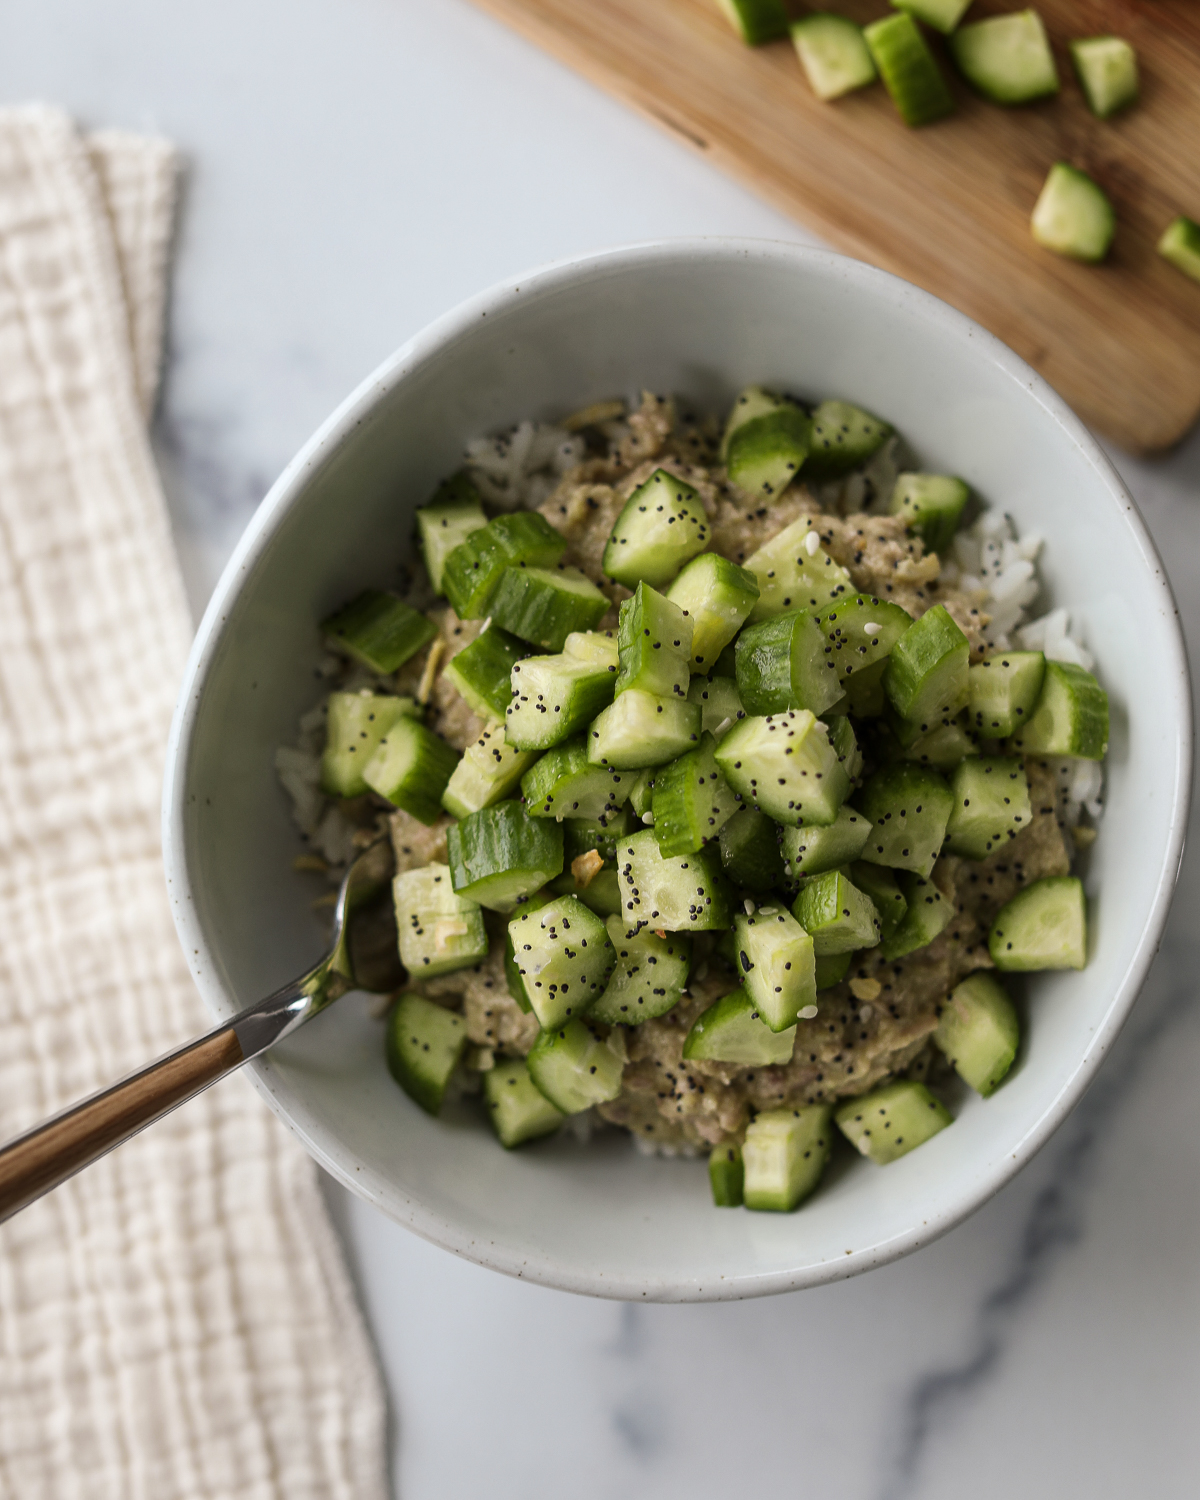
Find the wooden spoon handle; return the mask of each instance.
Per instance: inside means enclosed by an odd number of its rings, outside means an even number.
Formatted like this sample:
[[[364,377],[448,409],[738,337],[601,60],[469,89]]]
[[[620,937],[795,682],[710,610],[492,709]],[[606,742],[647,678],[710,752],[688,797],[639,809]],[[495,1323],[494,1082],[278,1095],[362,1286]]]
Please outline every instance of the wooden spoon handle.
[[[4,1220],[246,1061],[234,1028],[225,1025],[71,1107],[0,1148],[0,1224]]]

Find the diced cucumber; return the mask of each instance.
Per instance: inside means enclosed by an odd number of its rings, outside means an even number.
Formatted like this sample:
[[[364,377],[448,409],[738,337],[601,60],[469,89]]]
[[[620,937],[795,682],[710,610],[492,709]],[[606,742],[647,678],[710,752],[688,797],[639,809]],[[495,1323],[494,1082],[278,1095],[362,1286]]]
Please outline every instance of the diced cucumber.
[[[758,601],[759,589],[754,573],[715,553],[702,553],[686,565],[667,591],[667,599],[680,608],[692,623],[690,671],[707,676],[724,649],[733,639]]]
[[[947,826],[946,846],[952,852],[979,861],[1004,845],[1030,824],[1032,817],[1028,785],[1022,761],[1015,758],[988,757],[962,760],[951,781],[954,804]]]
[[[729,889],[717,852],[707,848],[686,856],[664,857],[652,828],[632,836],[618,851],[617,863],[624,904],[622,915],[627,933],[647,928],[669,932],[719,930],[730,926]]]
[[[582,1021],[573,1018],[560,1028],[540,1033],[526,1060],[530,1076],[541,1093],[563,1114],[574,1114],[617,1097],[621,1089],[624,1059],[615,1046],[596,1037]]]
[[[1136,101],[1139,91],[1137,57],[1134,48],[1124,39],[1113,36],[1097,36],[1091,38],[1072,40],[1069,45],[1074,68],[1089,108],[1100,118],[1105,119]]]
[[[506,568],[524,563],[527,567],[542,568],[554,567],[566,549],[565,539],[537,512],[517,511],[497,517],[480,530],[472,532],[445,556],[442,578],[443,588],[460,619],[484,618]]]
[[[825,662],[836,674],[840,688],[847,688],[856,675],[882,669],[895,646],[914,623],[905,610],[897,605],[871,596],[858,594],[845,596],[816,614],[816,623],[825,639]]]
[[[664,938],[647,929],[634,936],[626,935],[622,918],[612,915],[606,922],[607,931],[618,957],[603,993],[590,1010],[591,1019],[605,1024],[634,1026],[667,1013],[677,1004],[686,985],[691,957],[691,942],[684,934],[672,933]]]
[[[934,29],[945,34],[953,32],[972,0],[891,0],[894,6],[909,13]]]
[[[441,799],[441,806],[456,818],[465,818],[510,796],[528,770],[538,759],[539,752],[520,750],[507,743],[504,725],[498,721],[487,725],[479,737],[469,745],[452,772]]]
[[[744,808],[725,823],[720,834],[720,850],[723,868],[735,886],[755,892],[770,892],[782,883],[785,874],[778,841],[778,826],[765,814],[751,808]]]
[[[902,741],[908,741],[901,758],[940,770],[953,770],[967,757],[979,755],[979,749],[964,725],[961,715],[956,719],[938,724],[923,733],[911,734],[915,727],[903,721],[896,721],[897,725],[902,725],[907,732],[897,737]]]
[[[910,14],[899,14],[876,21],[864,28],[864,36],[883,82],[898,111],[907,125],[916,127],[931,123],[951,113],[954,107],[953,97],[923,36]]]
[[[985,970],[961,982],[948,997],[932,1039],[966,1083],[984,1097],[992,1095],[1010,1070],[1019,1046],[1020,1028],[1016,1010],[1002,985]]]
[[[693,677],[688,690],[688,701],[701,707],[701,731],[711,733],[719,741],[737,721],[747,716],[739,695],[735,680],[727,677]]]
[[[922,729],[931,728],[940,720],[951,718],[965,705],[968,695],[969,642],[944,606],[939,604],[930,609],[908,628],[892,648],[883,683],[888,696],[899,715]]]
[[[529,653],[523,641],[493,623],[450,660],[443,670],[443,675],[457,690],[476,713],[489,720],[502,719],[512,698],[511,675],[514,665]]]
[[[506,736],[510,744],[522,750],[544,750],[566,742],[587,726],[612,698],[617,673],[616,664],[599,663],[574,653],[565,652],[551,656],[528,657],[514,665],[511,678],[513,697],[506,711]]]
[[[524,1060],[504,1058],[498,1060],[495,1066],[483,1075],[483,1091],[492,1124],[502,1145],[511,1149],[525,1141],[543,1136],[556,1130],[566,1117],[535,1087]]]
[[[988,938],[989,952],[997,969],[1007,971],[1032,971],[1069,968],[1082,969],[1086,963],[1086,909],[1082,883],[1075,877],[1047,877],[1033,883],[1017,893],[995,916]]]
[[[794,881],[805,875],[814,875],[846,865],[860,857],[872,824],[864,817],[843,804],[832,824],[822,827],[783,828],[780,846],[786,876]]]
[[[455,893],[447,865],[433,863],[420,868],[402,872],[393,879],[393,893],[401,962],[410,975],[417,980],[433,978],[480,962],[487,955],[488,941],[481,908],[476,902]]]
[[[576,897],[567,894],[535,910],[519,910],[509,922],[508,935],[524,990],[543,1030],[554,1030],[572,1017],[581,1017],[603,992],[617,955],[602,921]]]
[[[607,576],[631,588],[643,581],[658,589],[671,582],[686,562],[706,548],[712,535],[703,503],[696,489],[660,468],[632,493],[614,526],[604,552],[602,567]]]
[[[442,798],[452,774],[459,762],[459,753],[414,718],[402,715],[388,730],[363,770],[363,779],[367,786],[393,805],[404,810],[428,826],[442,814]]]
[[[1021,104],[1057,94],[1059,87],[1058,74],[1042,20],[1034,9],[995,16],[960,27],[948,38],[948,46],[960,71],[970,84],[992,102],[1007,105]]]
[[[629,800],[629,807],[637,819],[644,820],[646,814],[651,814],[652,822],[652,803],[654,780],[654,770],[648,769],[638,774],[631,784]]]
[[[489,605],[490,614],[496,624],[523,640],[551,651],[561,651],[569,634],[590,631],[610,608],[610,601],[580,570],[560,564],[550,567],[538,567],[522,563],[504,568]]]
[[[439,1114],[449,1080],[460,1060],[467,1041],[466,1027],[462,1017],[429,1000],[412,993],[400,997],[389,1015],[386,1038],[386,1058],[389,1071],[409,1096],[431,1115]]]
[[[755,46],[787,34],[788,17],[781,0],[716,0],[719,6],[742,41],[749,45]]]
[[[471,814],[448,829],[447,840],[449,866],[455,891],[492,910],[503,913],[510,912],[520,899],[539,889],[563,870],[563,837],[561,827],[549,820],[530,817],[520,802],[503,801]]]
[[[894,873],[888,868],[859,861],[851,866],[849,872],[852,882],[871,898],[881,922],[882,937],[885,945],[902,923],[907,911],[907,899],[898,882]]]
[[[435,593],[442,594],[445,560],[451,551],[473,533],[482,529],[488,524],[478,492],[464,474],[459,474],[444,482],[435,493],[430,503],[415,512],[426,569]]]
[[[770,497],[781,493],[796,476],[809,453],[812,437],[812,420],[796,402],[775,396],[759,387],[749,387],[737,398],[727,422],[720,453],[731,481],[743,490],[761,497]]]
[[[551,882],[548,888],[553,896],[570,895],[576,897],[591,911],[603,919],[620,913],[623,905],[619,878],[614,868],[603,868],[582,886],[575,878],[572,872],[568,870]]]
[[[948,926],[954,916],[954,904],[946,900],[932,882],[906,871],[899,878],[906,904],[904,916],[881,946],[881,955],[889,962],[926,947]]]
[[[877,718],[885,712],[889,705],[883,683],[888,664],[886,659],[861,666],[844,682],[846,711],[858,718]]]
[[[697,747],[659,769],[656,775],[652,800],[653,830],[664,856],[679,855],[693,852],[718,835],[722,827],[740,809],[740,800],[724,780],[715,760],[716,741],[711,734],[703,734]]]
[[[940,852],[955,798],[944,778],[928,768],[900,762],[880,769],[867,782],[858,798],[860,810],[873,824],[863,852],[869,863],[910,870],[928,879]]]
[[[716,748],[716,761],[730,786],[746,801],[785,826],[828,825],[834,822],[851,784],[825,726],[805,709],[772,716],[746,718],[728,732]]]
[[[619,649],[615,631],[610,630],[600,631],[574,632],[568,636],[563,649],[565,654],[575,659],[586,662],[598,670],[602,668],[616,672],[619,667]]]
[[[588,763],[586,738],[580,736],[546,752],[522,777],[521,790],[531,816],[562,819],[567,818],[606,819],[620,808],[627,799],[634,777]]]
[[[522,1011],[528,1014],[532,1012],[532,1007],[517,964],[512,935],[511,921],[505,925],[505,975],[509,993]],[[514,910],[518,913],[534,913],[555,899],[555,894],[547,889],[525,897]]]
[[[748,714],[760,716],[781,713],[789,709],[808,709],[819,716],[843,695],[831,649],[813,613],[807,609],[789,611],[744,629],[738,637],[735,650],[737,691]]]
[[[906,472],[898,475],[890,498],[889,513],[903,517],[908,530],[922,538],[927,552],[942,552],[950,545],[970,495],[969,487],[959,477],[919,472]]]
[[[796,1034],[795,1025],[779,1033],[772,1032],[762,1018],[748,991],[742,987],[725,996],[706,1009],[694,1022],[684,1042],[682,1054],[684,1060],[709,1060],[751,1066],[766,1066],[784,1064],[791,1060]]]
[[[617,847],[629,836],[640,829],[627,804],[620,808],[610,808],[602,818],[568,816],[563,822],[564,838],[564,865],[568,868],[575,859],[593,850],[599,852],[603,860],[610,861],[615,858]]]
[[[803,479],[819,482],[840,477],[867,462],[882,446],[894,430],[890,424],[851,404],[840,400],[824,400],[814,410],[812,447],[803,469]],[[869,82],[877,76],[860,28],[840,16],[811,15],[794,24],[793,32],[819,20],[840,23],[840,27],[852,27],[870,70],[869,76],[862,81]]]
[[[930,1139],[953,1121],[949,1112],[924,1084],[909,1080],[897,1080],[840,1105],[835,1112],[836,1123],[850,1142],[861,1154],[880,1165],[896,1160]]]
[[[837,757],[839,766],[850,784],[857,784],[863,768],[863,757],[858,745],[853,726],[849,718],[845,716],[831,716],[827,725],[828,737]]]
[[[737,946],[737,966],[746,989],[755,1003],[763,1020],[774,1033],[795,1026],[800,1010],[816,1002],[814,939],[783,906],[763,905],[751,914],[738,914],[734,923]]]
[[[674,759],[699,742],[701,714],[698,706],[681,699],[660,697],[633,688],[623,693],[594,720],[588,733],[588,759],[593,764],[617,770],[634,770],[662,765]]]
[[[819,99],[829,101],[873,82],[876,76],[875,67],[859,26],[847,17],[818,11],[791,23],[791,37],[809,85]],[[814,431],[814,452],[817,445]]]
[[[1045,670],[1045,657],[1040,651],[995,653],[969,669],[968,680],[970,723],[982,737],[1003,740],[1013,734],[1028,721],[1040,694]]]
[[[376,590],[367,590],[334,615],[322,622],[321,630],[329,644],[380,676],[389,675],[438,634],[434,623],[393,595]]]
[[[1191,278],[1200,282],[1200,224],[1182,215],[1173,220],[1161,237],[1157,245],[1158,253]]]
[[[619,613],[618,640],[619,669],[615,689],[617,697],[627,690],[636,690],[662,697],[686,697],[689,685],[693,624],[680,607],[646,584],[639,583],[632,597],[622,602]]]
[[[881,939],[882,926],[872,899],[856,887],[842,871],[831,870],[807,879],[792,908],[795,918],[812,938],[815,953],[821,956],[853,952],[877,946]]]
[[[744,1169],[741,1148],[734,1143],[715,1147],[710,1154],[708,1163],[710,1184],[714,1207],[736,1207],[742,1205]]]
[[[361,692],[334,692],[329,695],[327,706],[326,743],[321,760],[321,787],[327,794],[345,798],[360,796],[367,791],[364,772],[381,741],[396,722],[407,715],[410,700],[392,696],[377,695],[365,690]]]
[[[1065,162],[1058,162],[1051,167],[1031,216],[1031,230],[1034,240],[1053,252],[1088,263],[1098,263],[1107,257],[1115,233],[1116,217],[1110,200],[1101,187],[1084,172]]]
[[[760,1112],[747,1128],[742,1153],[744,1164],[743,1197],[748,1210],[790,1212],[814,1191],[820,1180],[832,1148],[832,1107],[824,1104],[812,1104],[796,1109],[779,1109]]]
[[[819,612],[827,603],[854,591],[850,577],[821,547],[820,538],[809,517],[801,517],[761,547],[746,560],[745,566],[757,579],[761,597],[748,618],[752,624],[789,610],[804,608]]]
[[[815,974],[816,988],[818,993],[842,983],[845,979],[852,962],[853,953],[816,955]]]
[[[1109,731],[1109,711],[1107,695],[1092,674],[1071,663],[1047,660],[1040,692],[1030,716],[1013,737],[1013,746],[1022,753],[1038,755],[1065,755],[1100,761],[1107,754]]]
[[[713,679],[721,678],[736,679],[735,656],[735,643],[731,643],[721,653],[712,669],[711,675]]]

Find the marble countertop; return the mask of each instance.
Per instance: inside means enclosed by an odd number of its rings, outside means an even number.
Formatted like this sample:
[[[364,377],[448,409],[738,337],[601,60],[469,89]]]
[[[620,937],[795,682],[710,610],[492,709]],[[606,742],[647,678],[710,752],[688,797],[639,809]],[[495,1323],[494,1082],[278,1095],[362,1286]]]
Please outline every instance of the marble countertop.
[[[1042,1497],[1194,1496],[1200,1444],[1194,1413],[1200,1374],[1200,1133],[1191,1112],[1200,1070],[1198,875],[1192,851],[1159,960],[1128,1026],[1078,1110],[1028,1169],[970,1221],[919,1254],[853,1281],[766,1301],[708,1306],[631,1306],[590,1301],[503,1279],[423,1243],[330,1184],[329,1199],[357,1277],[391,1393],[396,1493],[412,1500],[481,1491],[498,1500],[568,1489],[574,1500],[638,1494],[672,1499],[746,1483],[839,1500]],[[804,241],[804,233],[708,165],[459,0],[178,0],[166,7],[149,0],[1,0],[0,98],[62,102],[86,124],[162,130],[187,157],[165,395],[155,434],[192,601],[198,612],[239,532],[284,462],[341,397],[403,340],[456,301],[520,268],[588,248],[657,236],[724,232]],[[1114,455],[1166,558],[1193,647],[1200,632],[1200,433],[1154,464]]]

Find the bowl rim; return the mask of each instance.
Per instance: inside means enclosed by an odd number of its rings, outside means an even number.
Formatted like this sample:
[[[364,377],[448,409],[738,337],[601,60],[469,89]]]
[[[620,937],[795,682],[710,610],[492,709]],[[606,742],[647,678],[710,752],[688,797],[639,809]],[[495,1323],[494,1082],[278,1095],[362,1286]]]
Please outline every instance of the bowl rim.
[[[512,1276],[568,1291],[628,1300],[728,1300],[769,1294],[839,1280],[897,1259],[950,1231],[996,1194],[1045,1144],[1082,1097],[1131,1012],[1161,941],[1182,860],[1190,799],[1194,733],[1189,665],[1178,609],[1165,567],[1134,500],[1108,457],[1072,410],[1036,371],[991,333],[936,296],[866,262],[785,241],[725,236],[689,236],[635,242],[554,260],[495,283],[434,320],[399,347],[344,399],[298,451],[261,501],[218,579],[189,653],[168,740],[162,810],[163,855],[172,915],[192,975],[214,1019],[226,1020],[238,1007],[221,985],[190,882],[185,813],[191,745],[207,680],[219,656],[225,619],[306,482],[392,388],[487,316],[510,309],[524,297],[665,260],[769,261],[816,266],[861,286],[886,284],[890,295],[959,338],[964,338],[1043,409],[1121,509],[1174,626],[1170,639],[1172,679],[1178,686],[1171,707],[1178,724],[1167,850],[1153,896],[1151,913],[1104,1017],[1060,1090],[1021,1139],[950,1206],[901,1235],[857,1249],[842,1260],[765,1273],[735,1274],[713,1286],[614,1279],[536,1259],[519,1248],[481,1242],[442,1216],[408,1199],[402,1222],[424,1238],[472,1261]],[[262,1059],[249,1067],[251,1079],[267,1104],[327,1172],[357,1195],[376,1203],[329,1129],[324,1138],[296,1123]]]

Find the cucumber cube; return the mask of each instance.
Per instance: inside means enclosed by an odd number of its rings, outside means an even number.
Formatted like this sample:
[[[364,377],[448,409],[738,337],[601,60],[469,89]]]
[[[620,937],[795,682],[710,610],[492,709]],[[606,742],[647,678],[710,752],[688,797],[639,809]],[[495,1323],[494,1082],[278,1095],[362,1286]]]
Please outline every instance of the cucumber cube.
[[[1089,108],[1100,118],[1107,118],[1136,101],[1139,91],[1137,57],[1134,49],[1126,40],[1113,36],[1099,36],[1071,41],[1069,45],[1074,68]]]
[[[581,817],[568,817],[563,821],[564,839],[564,862],[567,867],[576,859],[594,850],[606,861],[614,860],[618,846],[629,836],[640,829],[627,804],[619,809],[610,808],[603,818]]]
[[[323,622],[321,628],[328,643],[381,677],[389,675],[435,637],[437,629],[433,622],[394,596],[377,590],[367,590],[340,611]]]
[[[779,827],[763,813],[751,808],[744,808],[723,825],[720,834],[719,847],[724,870],[735,887],[765,894],[783,883],[785,875],[778,839]]]
[[[888,662],[884,660],[861,666],[845,680],[845,712],[859,718],[876,718],[884,714],[888,706],[884,683]],[[839,705],[837,712],[842,711]]]
[[[754,47],[787,34],[788,19],[786,11],[781,0],[718,0],[719,7],[743,42]]]
[[[960,479],[953,476],[913,472],[898,474],[889,503],[889,514],[903,516],[908,530],[922,538],[926,551],[940,553],[948,548],[957,529],[970,494],[969,487]]]
[[[560,1028],[541,1032],[526,1059],[529,1074],[538,1090],[563,1114],[574,1114],[617,1097],[621,1089],[624,1059],[615,1046],[596,1037],[581,1020],[573,1019]]]
[[[1024,754],[1045,755],[1067,755],[1101,761],[1107,752],[1109,732],[1109,711],[1107,695],[1092,674],[1071,663],[1047,661],[1039,696],[1025,725],[1013,737],[1013,747]]]
[[[734,925],[737,947],[737,969],[763,1020],[774,1033],[795,1026],[800,1010],[814,1003],[816,998],[814,939],[784,907],[764,904],[751,914],[737,916]]]
[[[481,500],[474,486],[464,474],[459,474],[444,482],[434,495],[430,503],[415,513],[427,572],[435,593],[442,594],[445,561],[451,551],[473,533],[482,529],[488,524]]]
[[[735,1143],[715,1147],[710,1154],[708,1163],[710,1184],[714,1206],[721,1207],[736,1207],[742,1205],[744,1170],[741,1149]]]
[[[979,861],[1002,847],[1031,823],[1032,817],[1028,784],[1021,759],[975,758],[962,761],[952,778],[951,788],[955,801],[947,826],[946,846],[952,852]]]
[[[441,584],[460,619],[484,618],[506,568],[522,564],[537,568],[554,567],[566,549],[565,539],[537,512],[520,511],[497,517],[480,530],[473,532],[446,556]]]
[[[402,872],[393,879],[393,892],[401,963],[416,981],[431,978],[479,963],[487,955],[488,941],[480,905],[454,892],[448,867],[436,862],[418,869]]]
[[[442,798],[452,773],[459,763],[459,753],[414,718],[402,716],[388,730],[364,768],[363,779],[366,785],[394,806],[402,809],[427,825],[434,823],[442,813]]]
[[[581,736],[544,753],[521,779],[521,790],[531,816],[558,819],[570,818],[608,820],[626,801],[635,777],[588,763],[586,738]]]
[[[747,1128],[742,1153],[744,1164],[743,1196],[746,1208],[761,1211],[791,1212],[814,1191],[820,1180],[832,1148],[832,1108],[822,1103],[797,1108],[761,1111]]]
[[[744,800],[785,826],[832,825],[849,790],[850,780],[824,725],[805,709],[777,715],[744,719],[726,734],[716,749],[716,760],[727,782]]]
[[[436,1116],[440,1111],[448,1082],[460,1060],[467,1041],[466,1027],[462,1017],[429,1000],[413,994],[400,996],[389,1017],[386,1036],[386,1058],[389,1071],[402,1088],[427,1112]]]
[[[612,1025],[637,1025],[666,1013],[678,1003],[687,982],[692,946],[688,937],[674,932],[662,938],[648,928],[633,936],[626,935],[622,918],[612,915],[606,922],[608,935],[615,948],[617,959],[604,992],[591,1008],[590,1015],[593,1020]]]
[[[825,400],[814,409],[812,449],[805,463],[803,478],[818,482],[841,477],[864,464],[880,449],[894,430],[890,424],[849,403],[837,400]],[[792,34],[819,19],[853,26],[871,69],[869,81],[875,77],[875,69],[860,29],[842,17],[814,15],[795,23]]]
[[[720,930],[730,925],[729,890],[717,852],[708,849],[682,856],[664,857],[652,829],[634,835],[618,849],[617,864],[624,905],[622,915],[627,933],[646,929],[669,932],[711,930]]]
[[[802,876],[819,874],[849,864],[861,855],[872,825],[865,817],[842,805],[833,823],[824,827],[783,828],[779,846],[787,878],[797,882]]]
[[[953,903],[945,899],[933,882],[906,871],[899,878],[906,904],[903,919],[894,926],[891,934],[882,945],[881,954],[889,962],[926,947],[945,930],[954,917],[955,909]]]
[[[850,576],[822,548],[819,533],[813,526],[820,518],[802,516],[761,547],[746,560],[745,566],[756,578],[761,596],[748,618],[753,624],[792,609],[808,609],[818,612],[832,601],[854,591]]]
[[[703,553],[686,565],[667,591],[667,598],[684,612],[692,626],[690,671],[707,676],[726,646],[730,644],[758,601],[759,591],[757,580],[750,571],[715,553]]]
[[[984,1097],[991,1096],[1008,1073],[1019,1047],[1020,1028],[1015,1008],[1001,984],[987,972],[980,972],[959,983],[946,1002],[932,1040],[966,1083]]]
[[[689,686],[693,624],[680,607],[644,583],[639,583],[632,597],[622,602],[619,613],[618,638],[619,669],[615,689],[616,696],[633,689],[661,697],[686,698]]]
[[[581,885],[569,869],[549,884],[549,891],[553,896],[568,895],[576,897],[591,911],[604,920],[622,911],[622,897],[619,879],[615,868],[604,868]]]
[[[574,659],[586,662],[598,670],[602,668],[615,673],[619,670],[619,650],[616,633],[611,630],[599,631],[574,632],[568,635],[563,650],[566,655]]]
[[[513,696],[505,714],[506,738],[511,745],[522,750],[541,750],[562,744],[584,729],[612,699],[617,673],[616,663],[604,663],[567,651],[557,655],[528,657],[514,665],[511,678]]]
[[[699,743],[701,714],[698,706],[681,699],[662,697],[629,688],[595,719],[588,733],[588,758],[590,763],[616,770],[634,770],[662,765]]]
[[[823,101],[831,100],[871,83],[878,75],[859,26],[848,18],[836,14],[816,12],[790,24],[791,37],[807,80],[814,94]],[[817,450],[818,440],[814,412],[813,453]],[[805,477],[811,477],[807,467]]]
[[[948,40],[949,48],[958,67],[967,81],[992,102],[1007,105],[1021,104],[1057,94],[1059,90],[1058,74],[1043,22],[1035,9],[995,16],[959,28]]]
[[[711,733],[719,741],[735,723],[747,716],[734,679],[723,677],[693,677],[688,690],[688,701],[701,707],[701,731]]]
[[[934,1136],[953,1121],[949,1112],[924,1084],[908,1080],[898,1080],[843,1104],[835,1112],[836,1123],[850,1142],[861,1154],[882,1165],[896,1160]]]
[[[876,21],[864,29],[864,36],[883,82],[903,120],[909,127],[918,127],[941,119],[954,110],[953,97],[923,36],[911,15],[901,14]]]
[[[1085,173],[1065,162],[1059,162],[1051,167],[1031,216],[1031,231],[1035,241],[1055,253],[1089,263],[1100,263],[1107,256],[1115,233],[1116,217],[1110,200],[1097,183]]]
[[[842,983],[845,979],[851,965],[854,954],[848,952],[839,954],[817,954],[815,962],[815,972],[816,986],[818,993]]]
[[[860,810],[872,825],[863,853],[869,863],[910,870],[928,879],[940,852],[955,799],[945,780],[933,770],[905,763],[885,767],[870,777],[859,798]]]
[[[698,491],[663,469],[658,469],[631,495],[614,526],[603,556],[603,570],[607,576],[633,589],[641,581],[659,589],[673,580],[686,562],[706,548],[711,536],[707,515]]]
[[[512,697],[511,676],[515,664],[529,653],[524,642],[495,624],[491,624],[447,663],[442,674],[458,691],[475,713],[488,720],[503,719]]]
[[[321,761],[321,788],[329,795],[345,798],[361,796],[368,790],[364,773],[383,738],[398,720],[409,715],[412,700],[386,695],[376,695],[366,690],[360,692],[334,692],[329,695],[327,706],[326,742]]]
[[[789,709],[807,709],[819,716],[843,695],[832,652],[815,616],[807,609],[789,611],[744,629],[738,637],[735,649],[735,669],[738,694],[748,714],[758,716],[782,713]]]
[[[447,834],[448,859],[454,891],[496,912],[507,913],[522,899],[561,873],[563,866],[563,836],[561,828],[551,820],[531,818],[517,801],[504,801],[477,811],[450,827]]]
[[[812,437],[812,420],[795,402],[777,397],[758,387],[749,387],[736,401],[726,425],[721,452],[730,480],[741,489],[760,497],[770,497],[781,493],[796,476],[809,453]]]
[[[1200,281],[1200,225],[1185,216],[1178,216],[1168,227],[1157,244],[1158,253],[1194,280]]]
[[[976,666],[970,667],[968,675],[968,698],[969,720],[976,732],[985,738],[1002,739],[1009,737],[1027,722],[1040,695],[1045,669],[1045,659],[1041,651],[997,653],[989,656]]]
[[[559,564],[553,567],[538,567],[522,563],[504,568],[489,605],[491,616],[495,623],[515,636],[551,651],[561,651],[569,634],[589,631],[611,607],[608,598],[578,569]]]
[[[511,795],[529,767],[538,760],[538,752],[520,750],[507,743],[503,724],[495,722],[487,725],[479,737],[469,745],[450,776],[441,798],[441,806],[454,817],[461,819],[503,800]]]
[[[509,923],[508,934],[524,991],[543,1030],[554,1030],[573,1016],[581,1017],[604,991],[609,974],[617,958],[603,921],[574,896],[557,898],[539,909],[519,911]]]
[[[660,769],[655,778],[652,801],[653,829],[663,854],[669,856],[693,852],[718,835],[725,823],[740,809],[740,800],[726,782],[715,760],[716,741],[711,734],[703,734],[697,747]]]
[[[796,1034],[795,1026],[776,1034],[766,1025],[748,991],[743,986],[715,1002],[696,1019],[686,1037],[682,1051],[682,1059],[716,1061],[754,1067],[786,1064],[791,1060]]]
[[[907,731],[897,738],[910,741],[901,758],[940,770],[954,770],[967,757],[978,756],[979,749],[959,717],[953,721],[939,724],[923,733],[911,734],[915,727],[901,720],[896,723]]]
[[[894,647],[915,622],[900,606],[862,594],[842,598],[815,615],[816,623],[825,639],[825,661],[836,673],[840,687],[847,688],[857,675],[882,670]]]
[[[629,806],[631,811],[637,819],[645,821],[645,814],[651,813],[654,781],[654,772],[650,768],[641,772],[633,781],[630,789]]]
[[[524,1060],[504,1058],[483,1075],[483,1093],[493,1127],[502,1145],[511,1149],[525,1141],[543,1136],[556,1130],[566,1116],[549,1102],[534,1084]]]
[[[849,953],[877,946],[881,939],[881,923],[871,898],[857,888],[841,871],[831,870],[807,880],[792,908],[795,918],[812,939],[815,953],[820,956]]]
[[[529,1014],[532,1009],[517,963],[514,949],[510,921],[505,928],[505,975],[509,994],[524,1013]],[[514,909],[518,912],[536,912],[556,898],[549,890],[542,890],[523,898]]]
[[[957,714],[967,701],[970,646],[967,639],[943,605],[936,605],[909,627],[892,648],[884,683],[888,697],[898,714],[923,731]]]
[[[894,7],[905,11],[934,29],[945,34],[954,31],[972,0],[892,0]]]
[[[885,945],[902,923],[907,911],[907,899],[891,869],[860,861],[851,865],[849,872],[853,884],[871,898],[880,919],[883,940]]]
[[[859,750],[853,726],[847,716],[830,716],[827,726],[827,731],[830,743],[836,754],[839,766],[849,783],[857,784],[863,767],[863,756]]]
[[[1086,963],[1086,910],[1082,883],[1075,877],[1047,877],[1033,883],[1016,894],[996,915],[988,939],[989,952],[997,969],[1008,971],[1032,971],[1073,968],[1082,969]]]

